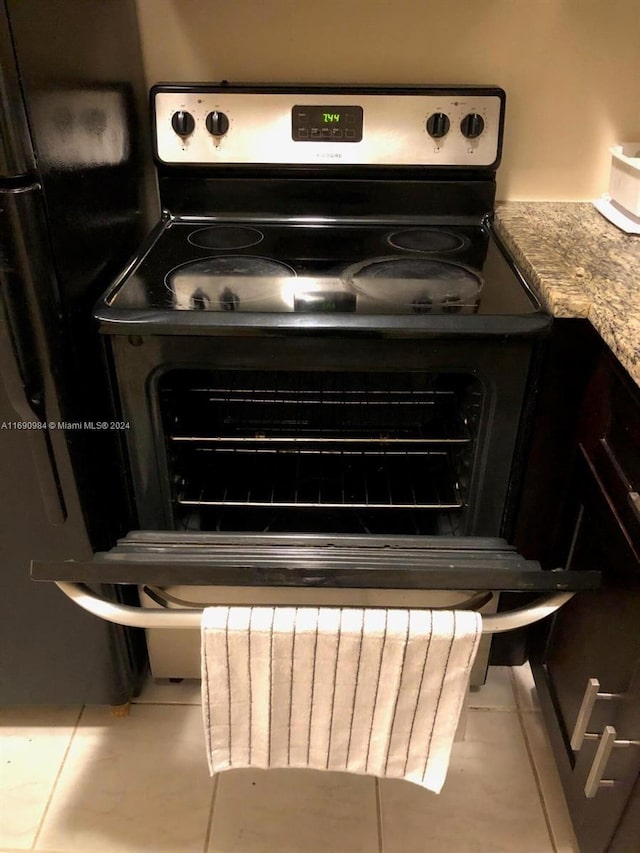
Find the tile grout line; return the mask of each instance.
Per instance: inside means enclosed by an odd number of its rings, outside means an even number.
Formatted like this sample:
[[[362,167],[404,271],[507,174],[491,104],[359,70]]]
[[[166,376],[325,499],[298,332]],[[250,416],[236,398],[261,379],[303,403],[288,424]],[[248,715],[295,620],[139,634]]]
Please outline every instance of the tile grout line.
[[[375,779],[376,807],[377,836],[378,834],[378,853],[384,853],[383,831],[382,812],[381,802],[380,779],[376,776]]]
[[[533,756],[532,748],[524,718],[524,713],[532,713],[526,711],[521,707],[518,689],[512,667],[510,670],[510,677],[515,699],[518,718],[530,766],[532,770],[544,818],[553,853],[558,853],[558,850],[552,829],[551,820],[548,809],[541,780]],[[541,713],[535,710],[534,713]]]
[[[216,800],[218,791],[220,774],[218,773],[214,776],[212,793],[207,826],[204,843],[203,853],[207,853],[209,849],[213,830],[213,824]]]
[[[59,766],[45,806],[42,813],[30,850],[36,850],[40,835],[53,798],[55,794],[60,776],[73,742],[86,707],[83,705],[80,709],[79,713],[74,725],[72,733]]]

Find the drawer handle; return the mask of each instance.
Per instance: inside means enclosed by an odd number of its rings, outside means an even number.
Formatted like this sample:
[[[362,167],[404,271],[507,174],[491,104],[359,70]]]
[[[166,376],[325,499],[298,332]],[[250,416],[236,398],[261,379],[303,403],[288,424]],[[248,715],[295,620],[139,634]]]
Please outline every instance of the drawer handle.
[[[586,798],[594,798],[601,787],[611,787],[615,784],[613,780],[605,780],[602,778],[612,751],[616,737],[616,729],[612,726],[605,726],[597,751],[585,784],[584,792]]]
[[[628,502],[631,508],[636,519],[640,522],[640,494],[636,491],[630,491],[628,494]]]
[[[585,798],[594,798],[601,787],[611,787],[615,786],[615,780],[607,780],[602,778],[612,751],[618,747],[640,746],[640,741],[634,740],[618,740],[616,730],[613,726],[605,726],[599,745],[587,778],[584,790]]]
[[[570,743],[572,750],[579,751],[585,739],[594,739],[599,736],[595,734],[591,734],[586,731],[594,707],[596,699],[606,700],[610,700],[622,698],[625,694],[621,693],[608,693],[600,692],[600,683],[598,679],[594,678],[589,678],[577,717]]]
[[[577,717],[570,743],[572,750],[577,751],[581,748],[592,711],[596,701],[600,686],[598,679],[594,678],[589,678]]]

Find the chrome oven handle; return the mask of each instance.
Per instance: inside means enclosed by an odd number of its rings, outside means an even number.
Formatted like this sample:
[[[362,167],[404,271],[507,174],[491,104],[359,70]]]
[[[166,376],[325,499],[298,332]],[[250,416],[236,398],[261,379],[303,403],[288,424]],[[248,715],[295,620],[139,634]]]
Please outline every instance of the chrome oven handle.
[[[159,609],[128,606],[108,601],[97,596],[82,584],[58,581],[56,584],[60,590],[83,609],[107,621],[131,627],[144,628],[169,628],[174,629],[195,628],[200,626],[203,609]],[[573,597],[574,592],[562,592],[546,596],[527,606],[502,613],[483,615],[483,634],[500,633],[529,625],[540,620],[553,613]]]

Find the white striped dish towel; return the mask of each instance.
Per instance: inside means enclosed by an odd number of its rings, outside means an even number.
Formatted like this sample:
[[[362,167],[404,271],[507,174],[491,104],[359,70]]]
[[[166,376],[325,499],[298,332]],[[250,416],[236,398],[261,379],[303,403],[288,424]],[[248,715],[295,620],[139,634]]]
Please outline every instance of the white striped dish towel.
[[[438,793],[442,788],[481,633],[481,615],[471,611],[289,607],[220,607],[205,608],[202,623],[202,701],[210,774],[233,768],[311,768],[406,779]]]

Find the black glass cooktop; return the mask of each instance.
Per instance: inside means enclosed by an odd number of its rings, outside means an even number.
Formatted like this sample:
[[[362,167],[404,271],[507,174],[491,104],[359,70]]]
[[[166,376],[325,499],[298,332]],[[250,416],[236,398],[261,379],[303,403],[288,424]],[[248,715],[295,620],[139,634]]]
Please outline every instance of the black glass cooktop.
[[[525,316],[540,313],[540,307],[509,263],[486,227],[478,225],[403,225],[267,222],[246,223],[180,219],[167,221],[132,268],[108,291],[96,312],[100,320],[144,321],[145,312],[152,312],[157,322],[158,312],[172,312],[174,322],[183,322],[198,314],[214,320],[214,315],[238,315],[237,324],[250,315],[304,315],[329,320],[329,316],[378,317],[476,316]]]

